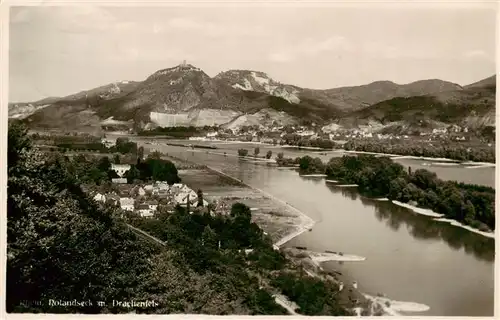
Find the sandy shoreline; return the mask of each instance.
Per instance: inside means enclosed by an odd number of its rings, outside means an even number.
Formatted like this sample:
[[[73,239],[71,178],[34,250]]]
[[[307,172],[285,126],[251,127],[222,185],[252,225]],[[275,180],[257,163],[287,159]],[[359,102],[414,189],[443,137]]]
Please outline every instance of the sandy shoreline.
[[[243,159],[252,160],[256,162],[263,162],[272,163],[276,163],[276,160],[274,159],[270,159],[260,158],[248,156],[241,156],[233,154],[216,152],[210,151],[206,151],[205,153],[222,156],[241,158]],[[196,152],[203,153],[203,151],[201,150],[189,150],[192,152]]]
[[[381,153],[373,152],[357,151],[349,150],[339,149],[334,151],[348,153],[361,154],[378,155],[391,157],[405,157],[405,156],[394,154]]]
[[[491,232],[487,232],[481,231],[470,226],[463,224],[458,221],[451,219],[444,218],[444,215],[435,212],[429,209],[425,209],[416,207],[408,204],[393,200],[391,202],[399,206],[404,207],[411,210],[416,213],[426,216],[433,217],[435,221],[443,222],[447,222],[453,226],[460,227],[474,233],[490,238],[495,238],[495,234]]]
[[[366,294],[363,294],[365,298],[380,307],[386,315],[395,316],[402,316],[401,312],[406,312],[410,313],[419,312],[424,312],[430,310],[430,307],[424,304],[413,302],[409,302],[393,300],[385,297],[374,296]]]
[[[323,253],[311,253],[310,256],[313,261],[319,265],[319,263],[324,262],[332,261],[353,262],[360,261],[364,261],[367,259],[364,257],[354,255],[346,254]]]
[[[279,247],[294,238],[313,227],[315,223],[315,221],[301,211],[292,206],[286,202],[258,188],[256,188],[245,183],[236,178],[229,175],[221,171],[214,168],[208,167],[211,170],[238,182],[242,183],[244,185],[265,195],[271,199],[284,205],[293,211],[296,212],[301,219],[301,223],[298,225],[296,230],[284,236],[273,244],[278,247]]]
[[[443,222],[447,222],[452,225],[455,226],[460,227],[474,233],[490,238],[495,238],[495,233],[481,231],[470,226],[466,225],[463,224],[457,221],[452,219],[442,218],[436,218],[435,221]]]
[[[427,216],[431,217],[440,218],[444,216],[443,214],[440,214],[433,211],[429,209],[418,208],[418,207],[411,205],[407,203],[399,202],[401,201],[392,200],[391,202],[396,205],[409,209],[416,213]]]

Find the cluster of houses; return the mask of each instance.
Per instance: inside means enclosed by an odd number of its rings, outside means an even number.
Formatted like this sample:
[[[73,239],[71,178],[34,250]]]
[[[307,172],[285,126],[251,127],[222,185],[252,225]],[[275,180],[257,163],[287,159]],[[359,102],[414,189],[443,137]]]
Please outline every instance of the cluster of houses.
[[[111,192],[106,194],[99,193],[95,193],[93,199],[98,202],[107,203],[114,205],[118,205],[122,210],[137,213],[142,217],[153,217],[158,210],[160,203],[174,209],[175,205],[187,206],[188,203],[194,207],[198,204],[198,194],[186,185],[181,183],[170,185],[166,182],[162,181],[158,181],[154,183],[142,185],[121,185],[118,191]],[[208,202],[203,199],[203,206],[207,206]]]

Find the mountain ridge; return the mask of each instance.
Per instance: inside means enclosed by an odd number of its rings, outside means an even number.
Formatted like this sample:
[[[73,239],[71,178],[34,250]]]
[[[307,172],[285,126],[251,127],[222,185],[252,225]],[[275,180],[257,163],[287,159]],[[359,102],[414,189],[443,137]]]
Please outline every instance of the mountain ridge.
[[[273,114],[288,124],[291,118],[295,118],[295,122],[310,121],[324,124],[351,118],[354,115],[373,116],[388,108],[381,108],[380,103],[397,98],[406,98],[433,95],[443,103],[454,100],[475,101],[470,95],[479,95],[488,101],[487,105],[491,108],[491,88],[496,87],[496,76],[490,77],[465,86],[437,79],[420,80],[401,85],[387,80],[377,81],[359,86],[342,87],[322,90],[302,88],[288,84],[283,84],[273,79],[266,72],[251,70],[228,70],[211,77],[202,70],[190,64],[181,64],[176,66],[158,70],[142,81],[121,81],[86,90],[64,97],[52,97],[29,103],[9,104],[9,118],[22,120],[35,127],[48,128],[92,126],[97,127],[111,123],[126,125],[133,124],[134,129],[141,129],[158,126],[199,125],[222,125],[232,123],[244,115],[257,113],[261,110],[270,110],[265,114]],[[370,113],[365,110],[370,109],[379,111]],[[435,117],[435,113],[429,112],[429,117]],[[419,99],[428,103],[429,99]]]

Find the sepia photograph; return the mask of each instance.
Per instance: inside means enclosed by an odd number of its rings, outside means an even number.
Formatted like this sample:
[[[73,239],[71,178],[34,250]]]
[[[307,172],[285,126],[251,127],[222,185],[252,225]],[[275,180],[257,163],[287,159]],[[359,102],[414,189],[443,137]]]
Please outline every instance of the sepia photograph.
[[[6,213],[5,311],[10,314],[153,314],[291,316],[454,316],[493,317],[495,313],[495,238],[496,78],[497,2],[445,2],[250,2],[63,4],[44,0],[42,5],[4,5],[7,29],[2,31],[8,89],[2,94],[4,111],[8,104]]]

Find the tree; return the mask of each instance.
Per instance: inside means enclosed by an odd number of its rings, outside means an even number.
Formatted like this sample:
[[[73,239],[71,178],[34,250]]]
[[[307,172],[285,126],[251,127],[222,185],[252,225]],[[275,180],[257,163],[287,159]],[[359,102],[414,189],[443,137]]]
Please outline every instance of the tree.
[[[141,179],[141,176],[139,171],[134,164],[133,166],[132,164],[131,168],[124,173],[124,178],[128,179],[127,180],[127,183],[132,184],[135,180],[140,179]]]
[[[248,154],[248,150],[246,149],[239,149],[238,151],[238,155],[241,157],[246,157]]]
[[[300,170],[305,171],[307,171],[309,169],[310,163],[311,163],[313,159],[309,156],[305,156],[300,159],[299,166]]]
[[[425,190],[426,189],[435,189],[436,185],[435,180],[436,182],[437,177],[436,173],[428,171],[424,169],[417,169],[413,174],[411,180],[416,185],[420,188]]]
[[[207,212],[210,214],[215,211],[216,206],[214,202],[209,202],[207,206]]]
[[[120,137],[116,139],[116,145],[115,147],[118,152],[124,154],[130,153],[135,154],[137,154],[137,145],[135,142],[131,142],[128,138]]]
[[[469,225],[473,223],[476,218],[476,214],[474,206],[471,202],[470,200],[467,200],[463,209],[464,213],[464,221]]]
[[[257,157],[260,152],[260,148],[259,147],[255,147],[254,152],[254,156]]]
[[[113,160],[114,164],[120,164],[120,156],[119,154],[115,154],[114,158]]]
[[[201,189],[198,189],[197,194],[198,198],[198,202],[197,207],[203,207],[203,193]]]
[[[277,159],[280,160],[282,160],[284,157],[284,153],[283,152],[279,152],[277,155]]]
[[[178,176],[178,172],[174,164],[170,161],[161,159],[151,158],[148,157],[144,164],[140,167],[142,179],[148,179],[150,178],[156,181],[167,181],[168,184],[172,185],[172,184],[180,182],[180,178]]]
[[[230,216],[234,218],[240,218],[248,224],[250,223],[251,219],[251,211],[249,207],[242,203],[236,203],[232,205],[230,213]]]
[[[7,154],[8,162],[8,167],[11,168],[15,167],[18,163],[19,160],[23,158],[25,153],[31,149],[31,141],[27,135],[28,130],[27,127],[20,123],[15,122],[9,125],[8,136],[8,156]]]
[[[108,172],[111,168],[111,163],[108,157],[104,156],[106,157],[101,157],[98,162],[98,169],[104,172]]]
[[[162,153],[158,151],[154,150],[156,151],[153,151],[153,152],[149,154],[147,158],[150,159],[159,159],[157,160],[161,159],[162,155]]]
[[[204,246],[210,249],[215,250],[218,248],[218,242],[219,240],[217,235],[214,230],[207,225],[205,227],[201,236],[202,241]]]
[[[266,159],[270,159],[272,156],[272,151],[270,150],[268,151],[267,151],[266,155]]]

